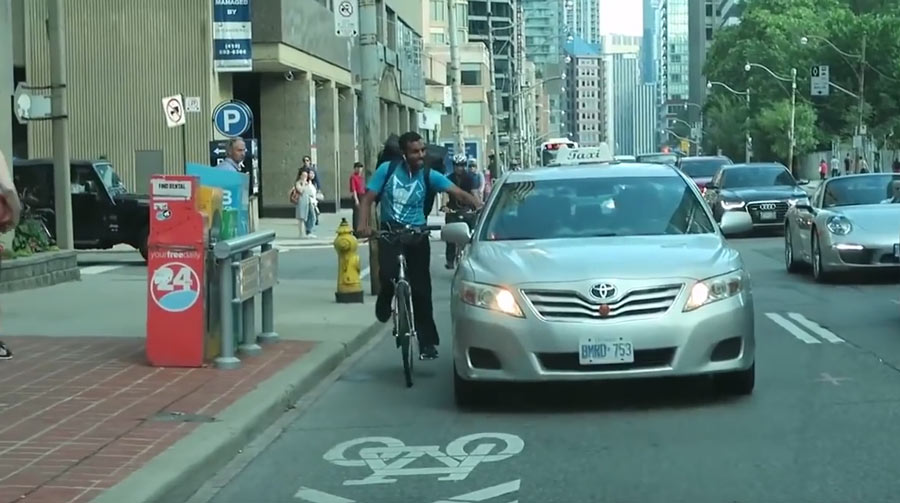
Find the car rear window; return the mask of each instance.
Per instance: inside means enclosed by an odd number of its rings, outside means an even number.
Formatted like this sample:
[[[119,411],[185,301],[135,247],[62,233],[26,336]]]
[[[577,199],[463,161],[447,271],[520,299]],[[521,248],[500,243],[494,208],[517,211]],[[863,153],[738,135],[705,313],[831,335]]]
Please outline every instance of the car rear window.
[[[709,159],[697,160],[681,159],[680,168],[687,176],[694,178],[711,178],[722,166],[732,164],[724,159]]]

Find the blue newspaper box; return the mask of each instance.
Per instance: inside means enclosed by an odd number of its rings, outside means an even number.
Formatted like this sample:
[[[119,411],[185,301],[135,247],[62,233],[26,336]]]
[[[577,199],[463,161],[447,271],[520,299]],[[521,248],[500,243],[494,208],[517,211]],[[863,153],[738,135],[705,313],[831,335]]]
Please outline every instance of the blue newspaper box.
[[[218,167],[212,167],[200,164],[188,163],[186,174],[198,177],[201,185],[221,188],[223,192],[222,200],[223,212],[233,213],[237,216],[236,229],[236,236],[249,234],[250,223],[249,214],[249,189],[250,179],[247,174],[232,171]]]

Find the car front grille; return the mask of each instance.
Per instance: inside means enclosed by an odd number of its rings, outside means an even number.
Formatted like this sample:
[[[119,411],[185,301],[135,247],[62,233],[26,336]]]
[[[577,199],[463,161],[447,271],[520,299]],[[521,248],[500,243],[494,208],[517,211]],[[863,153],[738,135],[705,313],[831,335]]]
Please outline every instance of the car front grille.
[[[609,308],[609,314],[601,317],[600,306],[605,303],[587,297],[575,291],[555,290],[525,290],[523,293],[541,317],[549,321],[574,321],[612,319],[634,316],[665,313],[672,305],[683,288],[683,284],[670,284],[660,286],[640,288],[631,290],[615,302],[606,304]]]
[[[747,204],[747,209],[754,223],[779,223],[783,222],[789,207],[787,202],[782,201],[778,202],[770,201],[764,202],[753,202]],[[763,220],[761,217],[761,213],[770,211],[774,211],[776,213],[775,220]]]
[[[580,365],[578,353],[571,352],[567,353],[536,353],[543,370],[561,372],[602,372],[670,367],[676,351],[674,347],[634,351],[634,363],[616,363],[601,365]]]

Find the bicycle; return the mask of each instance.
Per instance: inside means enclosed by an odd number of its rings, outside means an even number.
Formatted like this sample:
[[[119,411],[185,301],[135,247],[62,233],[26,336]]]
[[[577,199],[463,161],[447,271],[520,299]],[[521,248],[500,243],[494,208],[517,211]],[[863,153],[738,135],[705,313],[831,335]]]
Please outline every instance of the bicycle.
[[[413,387],[413,381],[412,377],[414,365],[414,351],[419,349],[415,325],[411,286],[406,276],[406,258],[401,245],[398,254],[398,271],[396,279],[392,280],[394,287],[394,296],[392,304],[393,334],[396,340],[397,345],[401,350],[404,372],[407,387]],[[431,232],[440,230],[442,226],[425,225],[415,227],[407,226],[386,231],[382,230],[372,231],[372,237],[402,244],[417,239],[427,239]]]
[[[465,208],[461,210],[456,210],[448,208],[443,211],[447,215],[455,215],[457,218],[446,223],[462,222],[467,223],[471,231],[475,227],[480,211],[472,208]],[[453,265],[457,267],[463,255],[464,247],[456,245],[455,249],[455,253]]]

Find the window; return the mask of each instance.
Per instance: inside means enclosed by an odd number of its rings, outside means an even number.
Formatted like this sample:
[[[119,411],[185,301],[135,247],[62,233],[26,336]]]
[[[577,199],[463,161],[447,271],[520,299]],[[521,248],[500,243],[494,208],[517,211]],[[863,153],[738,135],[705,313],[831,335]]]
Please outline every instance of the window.
[[[479,102],[475,103],[463,103],[462,108],[462,114],[463,124],[466,126],[477,126],[483,124],[483,104]]]
[[[441,22],[445,21],[446,17],[447,7],[445,0],[430,0],[430,7],[431,21],[437,22]]]
[[[434,32],[430,34],[430,40],[432,44],[444,45],[446,44],[445,37],[444,33],[440,32]]]
[[[461,70],[461,84],[463,85],[472,86],[481,85],[481,72],[478,70]]]
[[[623,236],[712,233],[716,230],[703,207],[705,203],[696,197],[690,187],[679,177],[666,176],[662,177],[635,177],[547,180],[503,184],[487,212],[481,238],[488,241],[559,239]]]

